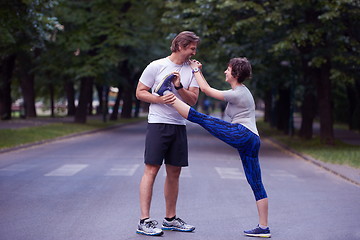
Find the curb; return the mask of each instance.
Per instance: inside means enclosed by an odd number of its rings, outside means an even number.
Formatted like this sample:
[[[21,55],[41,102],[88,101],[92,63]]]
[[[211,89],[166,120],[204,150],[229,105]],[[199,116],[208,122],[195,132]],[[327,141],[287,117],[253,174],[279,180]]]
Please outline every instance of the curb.
[[[309,162],[343,179],[359,187],[360,187],[360,175],[360,170],[354,169],[350,167],[323,162],[312,157],[298,152],[294,150],[274,139],[270,137],[264,136],[264,138],[270,142],[273,145],[284,151],[291,155],[295,155],[297,157],[301,159]],[[349,171],[350,170],[354,172],[359,172],[359,173],[347,174],[342,173],[342,171],[338,168],[346,168],[345,170]]]
[[[92,134],[103,131],[106,131],[132,124],[139,123],[137,122],[132,122],[128,123],[122,123],[107,127],[76,133],[71,134],[63,136],[50,139],[43,140],[35,142],[23,144],[17,146],[6,148],[0,149],[0,154],[15,151],[24,149],[29,148],[35,146],[43,145],[44,144],[58,141],[68,139],[75,137],[87,135]]]

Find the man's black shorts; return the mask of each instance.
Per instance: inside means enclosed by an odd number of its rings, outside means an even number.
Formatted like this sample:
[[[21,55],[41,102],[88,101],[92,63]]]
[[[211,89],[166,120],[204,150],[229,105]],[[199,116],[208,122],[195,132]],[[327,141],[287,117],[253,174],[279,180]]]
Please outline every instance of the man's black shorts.
[[[145,146],[144,163],[149,164],[162,165],[164,159],[166,164],[177,166],[182,166],[180,167],[188,166],[188,149],[186,127],[185,125],[180,125],[157,123],[149,123],[147,127]]]

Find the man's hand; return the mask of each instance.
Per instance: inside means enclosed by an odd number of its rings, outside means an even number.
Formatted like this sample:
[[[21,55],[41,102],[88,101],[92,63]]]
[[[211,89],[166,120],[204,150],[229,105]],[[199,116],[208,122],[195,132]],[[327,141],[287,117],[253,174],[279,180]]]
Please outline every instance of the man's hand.
[[[180,87],[181,83],[180,74],[179,72],[174,72],[172,73],[176,76],[175,77],[173,81],[174,86],[176,87]]]

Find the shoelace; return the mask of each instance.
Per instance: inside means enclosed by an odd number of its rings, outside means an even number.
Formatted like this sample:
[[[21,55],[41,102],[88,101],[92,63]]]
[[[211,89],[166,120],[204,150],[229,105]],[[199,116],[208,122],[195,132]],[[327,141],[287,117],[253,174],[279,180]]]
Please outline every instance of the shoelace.
[[[177,218],[175,219],[181,223],[181,225],[185,225],[186,223],[186,222],[179,218]]]
[[[151,228],[155,228],[158,223],[156,220],[152,220],[145,223],[145,225],[146,227]]]

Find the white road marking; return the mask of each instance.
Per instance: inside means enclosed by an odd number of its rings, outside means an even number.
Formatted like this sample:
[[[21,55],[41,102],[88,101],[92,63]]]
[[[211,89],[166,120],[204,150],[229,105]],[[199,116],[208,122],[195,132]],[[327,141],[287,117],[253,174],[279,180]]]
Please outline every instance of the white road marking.
[[[86,164],[66,164],[44,175],[47,176],[72,176],[76,174],[84,169],[89,166]]]
[[[245,176],[243,174],[239,169],[240,168],[233,168],[219,167],[215,167],[215,169],[219,175],[222,179],[237,179],[246,180]]]
[[[130,164],[126,165],[126,164],[124,165],[118,165],[111,168],[105,175],[108,176],[133,176],[136,171],[140,165],[138,164]]]
[[[268,174],[273,177],[282,178],[291,178],[295,179],[299,178],[295,175],[291,174],[286,171],[282,170],[278,170],[273,173]]]
[[[14,164],[7,167],[3,168],[0,169],[0,176],[12,176],[18,173],[26,171],[34,167],[34,165],[18,164]]]

